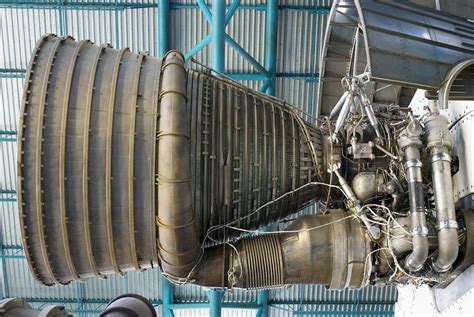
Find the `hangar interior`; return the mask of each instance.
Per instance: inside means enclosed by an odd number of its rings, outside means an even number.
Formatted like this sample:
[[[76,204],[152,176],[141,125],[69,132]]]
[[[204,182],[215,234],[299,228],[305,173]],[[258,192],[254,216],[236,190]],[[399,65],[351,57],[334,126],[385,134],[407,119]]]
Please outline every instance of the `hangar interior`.
[[[98,45],[108,43],[114,48],[130,48],[131,53],[146,52],[151,56],[164,57],[170,49],[182,52],[188,69],[205,72],[211,69],[217,74],[257,91],[276,97],[297,108],[300,117],[313,124],[322,110],[320,79],[321,61],[332,0],[232,0],[221,1],[189,0],[52,0],[16,1],[0,0],[0,34],[2,43],[0,53],[0,150],[2,163],[0,167],[0,247],[0,298],[20,297],[39,310],[50,304],[61,305],[76,316],[93,316],[101,313],[112,299],[122,294],[133,293],[147,297],[161,316],[394,316],[398,293],[396,285],[370,285],[360,289],[332,290],[323,285],[305,284],[249,290],[234,288],[225,292],[215,288],[169,282],[156,267],[139,272],[125,272],[123,276],[111,275],[104,279],[92,277],[85,282],[73,281],[65,285],[41,286],[31,274],[22,245],[17,188],[18,164],[17,149],[19,137],[22,98],[28,73],[28,62],[38,40],[44,35],[70,36],[77,41],[89,40]],[[469,18],[474,10],[470,5],[463,6],[461,1],[412,1],[417,3]],[[274,231],[286,229],[291,221],[301,216],[320,212],[320,205],[313,203],[284,221],[266,226],[264,230]]]

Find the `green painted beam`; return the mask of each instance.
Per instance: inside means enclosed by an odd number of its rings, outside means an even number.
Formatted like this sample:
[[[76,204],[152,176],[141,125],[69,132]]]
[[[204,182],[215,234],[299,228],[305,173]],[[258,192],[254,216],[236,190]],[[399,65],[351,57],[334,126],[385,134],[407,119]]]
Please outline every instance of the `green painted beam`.
[[[158,53],[160,57],[163,57],[169,50],[170,41],[169,37],[170,21],[170,16],[169,12],[170,8],[170,4],[169,0],[158,0],[158,35],[159,48]]]
[[[224,295],[224,291],[220,290],[209,290],[208,292],[209,304],[209,316],[212,317],[221,317],[222,315],[222,300]]]
[[[0,68],[0,78],[24,78],[25,76],[26,71],[25,69],[7,68]]]
[[[16,202],[16,190],[12,189],[0,189],[0,202]]]
[[[174,317],[174,314],[171,306],[172,306],[174,298],[174,285],[166,278],[162,276],[161,276],[162,298],[162,311],[163,317]]]
[[[17,131],[11,130],[0,130],[0,142],[16,142],[17,140]]]

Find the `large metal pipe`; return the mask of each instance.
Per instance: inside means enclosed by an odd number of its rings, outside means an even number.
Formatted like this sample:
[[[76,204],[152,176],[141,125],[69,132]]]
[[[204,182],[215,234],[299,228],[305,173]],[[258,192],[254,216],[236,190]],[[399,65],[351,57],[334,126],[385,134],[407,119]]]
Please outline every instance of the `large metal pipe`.
[[[417,121],[411,116],[411,121],[402,133],[399,139],[399,146],[405,153],[405,169],[408,183],[409,201],[411,225],[411,231],[413,246],[411,254],[406,258],[405,265],[407,269],[413,272],[421,270],[428,256],[429,249],[428,242],[428,229],[426,225],[426,218],[425,213],[423,185],[422,181],[421,170],[422,164],[420,160],[420,148],[422,145],[421,137],[422,130]]]
[[[298,218],[285,232],[274,234],[266,234],[240,239],[233,248],[225,244],[210,248],[206,252],[198,268],[195,283],[206,286],[217,287],[239,287],[253,289],[273,287],[292,284],[323,284],[335,289],[348,288],[360,288],[367,284],[371,269],[370,253],[371,249],[369,236],[354,216],[349,216],[341,210],[333,210],[323,215],[311,215]]]
[[[458,255],[459,248],[456,216],[455,212],[453,186],[451,172],[451,158],[450,154],[453,143],[453,137],[448,128],[448,121],[446,117],[438,113],[437,108],[432,106],[430,115],[425,118],[426,138],[426,143],[427,147],[430,151],[430,155],[432,171],[432,179],[435,202],[438,233],[438,244],[439,246],[437,255],[433,260],[433,266],[436,271],[443,272],[449,270],[456,259]]]
[[[184,66],[184,56],[172,51],[165,56],[161,70],[162,78],[160,95],[159,124],[159,129],[157,134],[159,159],[157,163],[158,202],[157,207],[158,213],[157,220],[159,241],[158,245],[160,258],[163,272],[172,276],[182,277],[189,273],[199,257],[201,247],[196,230],[192,198],[190,160],[190,134],[186,90],[186,70]]]
[[[36,278],[44,284],[66,283],[72,280],[153,267],[160,265],[168,275],[185,278],[198,257],[200,248],[209,228],[230,223],[241,228],[254,229],[296,212],[318,198],[321,193],[319,186],[308,186],[255,212],[256,208],[323,176],[323,152],[321,131],[298,117],[293,109],[282,101],[250,90],[233,82],[185,69],[182,55],[176,52],[169,53],[164,60],[123,50],[115,50],[108,46],[96,46],[88,41],[77,42],[72,39],[47,35],[38,42],[27,70],[18,143],[18,193],[23,244],[30,268]],[[216,229],[210,236],[220,242],[237,236],[236,232]]]
[[[342,106],[345,104],[346,98],[350,97],[349,96],[349,92],[347,91],[344,92],[344,93],[331,110],[329,117],[329,119],[333,119],[339,112],[340,111]]]

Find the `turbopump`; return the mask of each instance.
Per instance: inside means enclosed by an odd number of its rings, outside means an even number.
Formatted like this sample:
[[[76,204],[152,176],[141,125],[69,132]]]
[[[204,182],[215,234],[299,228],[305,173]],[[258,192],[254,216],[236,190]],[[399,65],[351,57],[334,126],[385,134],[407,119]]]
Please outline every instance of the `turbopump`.
[[[36,44],[27,72],[21,117],[18,156],[18,187],[23,245],[31,271],[39,282],[49,285],[157,267],[173,282],[227,288],[266,288],[292,284],[324,284],[331,288],[358,288],[370,284],[422,282],[443,288],[473,263],[474,219],[470,204],[471,190],[469,158],[462,141],[469,129],[458,106],[448,106],[448,99],[469,100],[469,90],[450,92],[452,83],[468,86],[473,63],[465,59],[474,53],[451,43],[430,42],[431,49],[451,48],[450,62],[435,60],[430,65],[437,68],[437,78],[387,71],[378,62],[382,57],[391,62],[421,61],[415,50],[382,52],[385,31],[416,48],[412,33],[394,35],[389,25],[380,25],[376,16],[390,9],[421,15],[427,12],[393,2],[335,1],[330,16],[321,68],[320,117],[306,121],[299,110],[281,100],[251,90],[218,73],[191,70],[180,52],[170,51],[162,59],[61,36],[45,35]],[[419,111],[410,106],[416,89],[428,90]],[[290,217],[314,202],[319,204],[319,213],[294,218]],[[432,21],[447,21],[441,13],[428,11]],[[284,230],[274,229],[291,220]],[[450,23],[468,23],[460,19]],[[342,61],[331,57],[342,56]]]

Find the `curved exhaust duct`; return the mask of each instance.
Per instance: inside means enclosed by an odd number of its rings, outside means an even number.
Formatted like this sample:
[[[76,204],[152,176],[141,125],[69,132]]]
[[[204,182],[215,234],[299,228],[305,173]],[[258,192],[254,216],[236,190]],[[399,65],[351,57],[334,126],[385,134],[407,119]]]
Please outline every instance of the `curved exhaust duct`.
[[[323,177],[323,150],[321,132],[298,117],[293,109],[281,101],[250,90],[233,82],[186,69],[182,54],[170,51],[163,59],[132,53],[127,49],[115,50],[108,46],[96,46],[88,41],[75,42],[72,38],[46,35],[37,43],[27,71],[20,126],[18,152],[18,191],[24,249],[31,269],[37,279],[45,284],[67,283],[72,280],[142,269],[160,265],[165,273],[174,278],[185,278],[199,259],[202,243],[208,230],[232,222],[241,228],[254,229],[298,211],[320,196],[321,189],[316,186],[308,186],[255,213],[250,212],[281,195]],[[212,240],[223,241],[235,237],[236,233],[216,229],[211,235]]]

